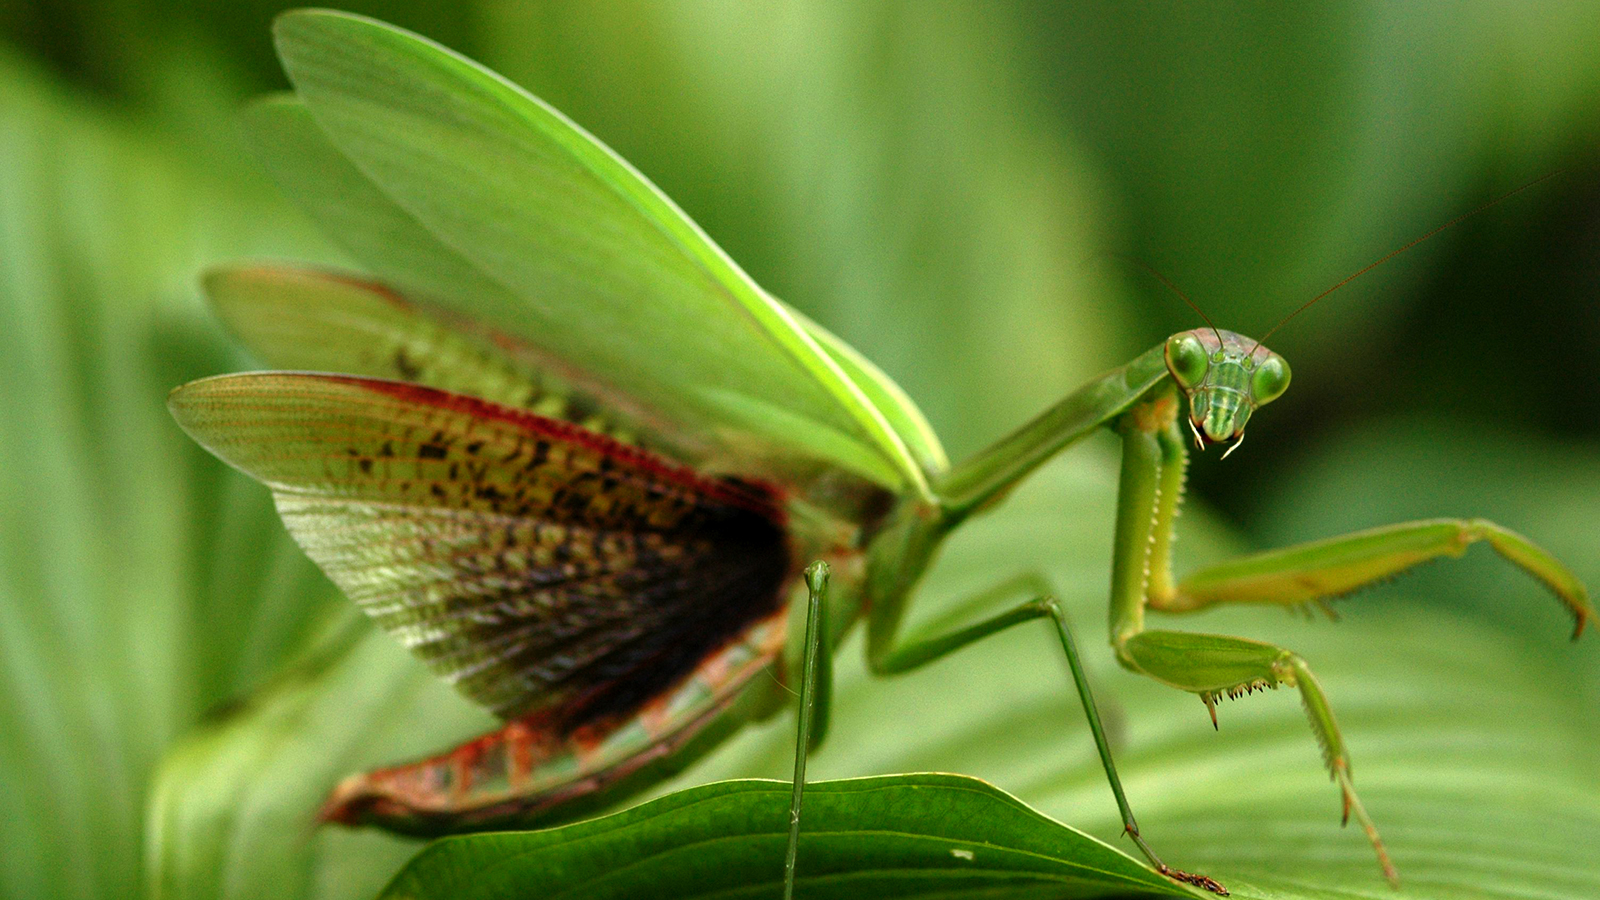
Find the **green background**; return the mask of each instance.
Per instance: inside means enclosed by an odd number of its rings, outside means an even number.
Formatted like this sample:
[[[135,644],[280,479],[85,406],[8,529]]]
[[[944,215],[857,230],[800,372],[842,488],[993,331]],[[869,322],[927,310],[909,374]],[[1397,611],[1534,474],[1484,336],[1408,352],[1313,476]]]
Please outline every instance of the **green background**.
[[[1273,338],[1296,378],[1225,465],[1210,454],[1195,464],[1185,560],[1423,515],[1486,515],[1527,532],[1600,585],[1600,7],[1584,4],[1174,4],[730,3],[357,4],[486,62],[557,106],[653,178],[762,284],[865,351],[919,401],[956,459],[976,450],[1083,380],[1196,321],[1182,302],[1108,253],[1133,254],[1162,270],[1224,327],[1257,334],[1334,281],[1457,214],[1558,167],[1572,171],[1473,218],[1335,294]],[[224,470],[181,436],[162,407],[167,389],[194,376],[247,367],[199,301],[195,277],[204,264],[242,257],[340,261],[241,148],[234,117],[245,98],[285,86],[270,49],[268,3],[12,1],[0,8],[0,770],[0,897],[370,896],[415,848],[374,834],[313,833],[305,816],[332,777],[442,746],[485,722],[364,626],[283,536],[262,489]],[[1485,897],[1511,894],[1532,865],[1548,876],[1536,896],[1593,896],[1600,874],[1571,849],[1600,839],[1600,653],[1563,642],[1564,617],[1534,586],[1481,552],[1340,605],[1343,625],[1308,624],[1277,612],[1210,616],[1203,627],[1277,640],[1306,653],[1345,723],[1359,780],[1404,873],[1472,864]],[[1224,705],[1215,737],[1198,702],[1115,672],[1101,647],[1115,444],[1096,438],[958,541],[929,583],[930,602],[1042,565],[1072,603],[1122,744],[1129,792],[1158,848],[1211,874],[1282,886],[1279,853],[1321,860],[1305,870],[1385,895],[1360,836],[1336,830],[1336,802],[1291,697]],[[1109,841],[1115,814],[1042,633],[1011,636],[890,685],[867,684],[846,646],[837,729],[812,769],[820,777],[932,768],[978,774]],[[753,732],[682,781],[781,772],[787,719]]]

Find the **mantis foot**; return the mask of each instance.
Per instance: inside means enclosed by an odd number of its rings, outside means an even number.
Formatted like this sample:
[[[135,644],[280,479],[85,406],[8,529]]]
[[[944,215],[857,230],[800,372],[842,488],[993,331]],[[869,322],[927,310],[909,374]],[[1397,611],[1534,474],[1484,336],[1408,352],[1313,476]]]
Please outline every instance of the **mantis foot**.
[[[1174,880],[1194,886],[1220,896],[1230,896],[1230,892],[1220,884],[1211,878],[1198,874],[1185,872],[1162,864],[1158,869],[1161,874]]]
[[[1161,861],[1143,839],[1136,824],[1130,820],[1125,825],[1125,831],[1135,842],[1157,872],[1176,881],[1194,886],[1220,896],[1230,896],[1230,892],[1219,883],[1208,877],[1174,868]]]

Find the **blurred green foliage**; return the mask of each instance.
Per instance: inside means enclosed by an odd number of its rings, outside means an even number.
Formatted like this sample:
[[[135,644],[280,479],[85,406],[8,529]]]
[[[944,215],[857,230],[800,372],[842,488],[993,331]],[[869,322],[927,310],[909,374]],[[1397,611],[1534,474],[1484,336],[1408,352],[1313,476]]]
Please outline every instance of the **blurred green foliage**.
[[[1600,581],[1600,8],[1591,4],[1347,3],[1256,5],[723,3],[359,3],[354,8],[420,31],[509,75],[600,136],[659,184],[763,284],[861,348],[918,399],[956,458],[981,446],[1084,379],[1194,321],[1181,302],[1105,254],[1128,252],[1160,268],[1224,326],[1259,334],[1297,304],[1395,246],[1508,189],[1561,166],[1572,172],[1460,225],[1328,298],[1272,340],[1295,367],[1295,387],[1252,425],[1250,447],[1194,466],[1195,493],[1249,539],[1189,517],[1210,538],[1181,545],[1194,558],[1240,543],[1271,544],[1419,515],[1488,515],[1525,531]],[[280,798],[316,789],[282,760],[316,752],[329,775],[431,749],[483,723],[394,648],[376,641],[281,533],[264,491],[223,469],[177,433],[161,404],[168,388],[192,377],[245,367],[197,298],[196,273],[207,263],[243,256],[341,260],[278,195],[236,140],[235,110],[248,96],[284,85],[266,31],[277,3],[13,0],[0,8],[0,636],[0,896],[369,896],[415,847],[370,834],[303,835]],[[1400,590],[1348,602],[1338,631],[1229,614],[1224,625],[1308,649],[1346,722],[1358,767],[1386,746],[1428,774],[1416,746],[1361,734],[1471,678],[1478,657],[1507,693],[1444,703],[1451,712],[1544,710],[1573,732],[1553,745],[1580,806],[1600,793],[1595,722],[1600,676],[1592,647],[1561,647],[1559,613],[1514,575],[1475,555],[1408,580],[1403,598],[1439,607],[1394,620]],[[1058,749],[1064,705],[1037,641],[953,662],[928,681],[851,689],[818,775],[965,766],[1086,829],[1111,823],[1083,741]],[[1199,705],[1101,669],[1103,682],[1130,710],[1129,792],[1173,813],[1165,825],[1192,862],[1270,860],[1274,840],[1311,848],[1336,836],[1304,731],[1287,701],[1224,708],[1283,740],[1283,821],[1298,821],[1302,786],[1316,827],[1240,845],[1205,820],[1225,799],[1187,800],[1182,780],[1277,763],[1276,743],[1209,743],[1203,757],[1157,739],[1198,726]],[[1100,608],[1109,538],[1110,443],[1077,451],[1014,523],[967,539],[936,585],[978,587],[1049,548],[1051,571],[1088,623]],[[933,685],[981,684],[992,698],[1020,665],[1043,670],[982,728],[873,717],[915,705]],[[1411,650],[1434,653],[1417,685],[1339,668],[1369,626],[1412,635]],[[772,771],[783,741],[758,734],[690,778]],[[196,727],[241,701],[284,717],[254,744]],[[1488,758],[1539,764],[1539,734],[1494,745]],[[173,843],[185,829],[221,835],[213,846]],[[306,729],[333,716],[361,723],[332,735]],[[1058,528],[1041,546],[1011,547],[1009,538]],[[1434,774],[1462,777],[1475,759],[1465,752]],[[1433,820],[1416,812],[1406,827],[1422,842]],[[1495,633],[1449,612],[1465,608],[1494,623]],[[1170,729],[1149,711],[1188,710]],[[1375,673],[1416,671],[1385,656]]]

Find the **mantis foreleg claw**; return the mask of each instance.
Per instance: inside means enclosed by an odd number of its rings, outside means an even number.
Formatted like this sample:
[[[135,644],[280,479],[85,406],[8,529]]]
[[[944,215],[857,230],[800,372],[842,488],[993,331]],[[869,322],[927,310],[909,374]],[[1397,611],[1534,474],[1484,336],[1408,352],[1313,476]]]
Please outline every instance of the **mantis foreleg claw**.
[[[1347,823],[1352,814],[1361,825],[1373,847],[1385,877],[1393,884],[1399,883],[1397,873],[1375,826],[1353,790],[1350,760],[1329,703],[1305,662],[1298,655],[1270,644],[1236,637],[1165,631],[1144,631],[1126,638],[1118,647],[1121,660],[1131,669],[1178,688],[1198,694],[1214,716],[1215,702],[1223,697],[1236,698],[1280,685],[1298,688],[1329,773],[1341,790],[1342,820]]]

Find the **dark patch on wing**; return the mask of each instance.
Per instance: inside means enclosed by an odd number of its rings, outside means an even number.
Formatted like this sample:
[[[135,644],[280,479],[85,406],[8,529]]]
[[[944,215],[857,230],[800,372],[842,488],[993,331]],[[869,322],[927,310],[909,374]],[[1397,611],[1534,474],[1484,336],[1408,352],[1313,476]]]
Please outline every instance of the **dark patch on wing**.
[[[412,382],[417,381],[421,376],[423,367],[411,359],[405,346],[395,348],[393,359],[395,370],[405,381]]]
[[[471,646],[512,638],[522,646],[504,660],[505,669],[525,679],[532,694],[559,693],[567,696],[551,723],[563,731],[632,711],[685,678],[699,662],[778,609],[790,565],[786,536],[773,522],[742,508],[712,505],[670,532],[660,533],[661,543],[645,539],[647,535],[607,532],[575,536],[552,548],[552,566],[497,573],[521,584],[506,584],[505,593],[526,597],[538,592],[549,602],[466,623],[460,635]],[[606,542],[622,549],[607,557],[597,546]],[[508,717],[527,711],[513,706],[496,710]],[[588,577],[566,577],[570,568],[583,569]],[[465,605],[483,610],[482,598],[470,598]],[[600,566],[582,565],[599,557],[607,558]],[[564,518],[571,510],[551,510]]]
[[[630,712],[684,680],[700,662],[781,608],[794,564],[781,496],[760,482],[704,476],[669,460],[562,421],[432,388],[340,376],[311,376],[328,392],[323,404],[350,403],[336,428],[306,439],[337,459],[352,460],[344,433],[374,435],[348,469],[311,469],[329,481],[279,495],[280,513],[310,554],[347,593],[466,695],[506,718],[534,713],[564,732]],[[373,403],[376,394],[397,404]]]

